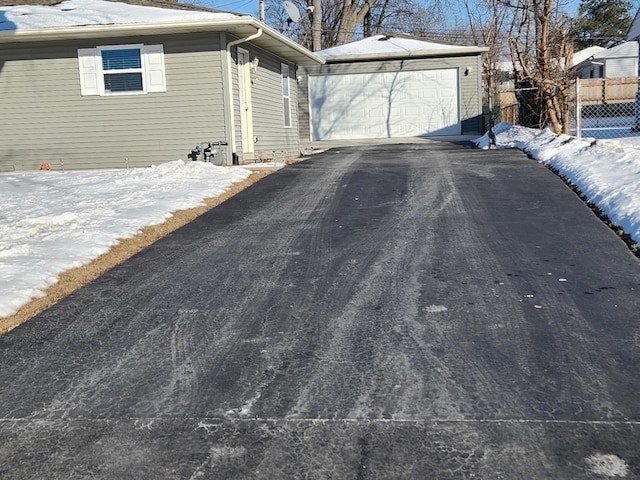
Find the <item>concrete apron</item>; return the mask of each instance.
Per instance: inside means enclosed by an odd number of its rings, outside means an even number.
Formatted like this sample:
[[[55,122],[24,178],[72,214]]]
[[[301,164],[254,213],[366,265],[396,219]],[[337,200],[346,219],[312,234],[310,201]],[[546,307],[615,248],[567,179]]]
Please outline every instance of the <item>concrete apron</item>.
[[[453,142],[457,143],[467,141],[471,142],[480,136],[478,135],[457,135],[453,136],[441,136],[419,137],[409,137],[387,138],[365,139],[326,140],[322,141],[307,141],[301,140],[300,144],[302,151],[309,149],[322,149],[324,150],[336,147],[370,145],[377,145],[419,143],[444,142]]]

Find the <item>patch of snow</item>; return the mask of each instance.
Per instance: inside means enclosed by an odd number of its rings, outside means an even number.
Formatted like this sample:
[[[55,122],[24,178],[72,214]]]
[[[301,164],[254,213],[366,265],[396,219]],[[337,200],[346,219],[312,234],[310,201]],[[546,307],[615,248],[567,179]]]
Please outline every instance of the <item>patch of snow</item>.
[[[424,311],[431,313],[439,313],[444,312],[448,310],[446,306],[440,305],[431,305],[424,308]]]
[[[271,161],[269,162],[258,162],[240,165],[238,166],[241,168],[245,168],[250,170],[269,169],[280,169],[285,167],[287,165],[283,162],[275,162]]]
[[[205,198],[219,196],[234,183],[244,180],[252,174],[248,169],[233,167],[220,167],[206,162],[185,162],[179,160],[148,168],[88,171],[36,171],[0,174],[0,318],[11,315],[33,298],[41,296],[46,288],[56,283],[63,271],[86,264],[106,252],[121,239],[133,237],[145,226],[163,223],[173,212],[203,205]]]
[[[603,47],[597,46],[592,46],[581,50],[577,52],[574,52],[572,60],[571,65],[574,66],[605,50],[607,50]]]
[[[67,0],[55,5],[19,5],[2,7],[4,21],[0,23],[0,30],[32,30],[41,29],[86,26],[163,23],[215,20],[238,17],[237,13],[213,12],[159,8],[102,0]]]
[[[478,47],[470,46],[459,46],[426,41],[400,37],[388,37],[384,35],[375,35],[361,40],[315,52],[318,56],[325,57],[336,57],[354,55],[386,54],[403,53],[411,53],[435,51],[459,50],[461,48],[475,49]]]
[[[586,459],[586,463],[590,471],[598,475],[602,475],[609,478],[618,477],[625,478],[629,473],[629,468],[626,462],[622,459],[615,455],[597,453],[592,455]]]
[[[301,156],[307,156],[316,154],[321,153],[325,151],[326,150],[321,148],[315,147],[306,147],[308,148],[304,148],[301,152]]]

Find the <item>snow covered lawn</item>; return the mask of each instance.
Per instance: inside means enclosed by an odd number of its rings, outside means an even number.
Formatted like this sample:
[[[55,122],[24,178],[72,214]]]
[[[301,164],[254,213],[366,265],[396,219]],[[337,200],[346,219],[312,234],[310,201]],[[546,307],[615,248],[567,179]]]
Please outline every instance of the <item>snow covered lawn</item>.
[[[551,166],[570,181],[615,224],[631,237],[636,243],[640,243],[640,148],[637,137],[627,139],[605,140],[596,140],[592,138],[578,138],[566,135],[556,135],[547,129],[543,131],[502,123],[494,128],[497,148],[517,148],[523,150],[540,162]],[[485,149],[489,147],[489,139],[486,135],[476,140],[478,146]]]
[[[251,170],[237,167],[220,167],[204,162],[184,162],[180,160],[149,168],[88,171],[35,171],[0,174],[0,318],[11,315],[33,298],[42,296],[47,288],[57,282],[61,272],[84,265],[106,252],[120,240],[135,236],[143,227],[163,223],[176,211],[203,205],[203,199],[219,196],[237,182],[241,182],[251,175]]]

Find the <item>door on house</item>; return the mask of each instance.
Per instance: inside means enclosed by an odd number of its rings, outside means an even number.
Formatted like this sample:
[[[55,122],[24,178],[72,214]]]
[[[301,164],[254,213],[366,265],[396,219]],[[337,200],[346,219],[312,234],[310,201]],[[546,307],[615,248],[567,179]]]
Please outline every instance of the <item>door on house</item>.
[[[240,117],[243,158],[252,158],[254,149],[252,116],[251,95],[250,60],[248,51],[238,47],[238,78],[239,100]]]

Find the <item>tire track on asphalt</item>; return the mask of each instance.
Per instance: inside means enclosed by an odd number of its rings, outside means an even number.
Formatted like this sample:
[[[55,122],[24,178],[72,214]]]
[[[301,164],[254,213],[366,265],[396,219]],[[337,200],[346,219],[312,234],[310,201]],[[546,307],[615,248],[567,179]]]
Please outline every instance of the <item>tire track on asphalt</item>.
[[[249,303],[269,304],[273,296],[279,296],[286,286],[277,281],[291,260],[291,244],[310,224],[309,217],[331,200],[336,185],[358,154],[344,155],[342,166],[325,172],[320,165],[318,174],[304,176],[304,184],[281,190],[267,200],[275,204],[275,208],[263,210],[263,215],[252,212],[229,228],[206,233],[196,251],[182,255],[180,271],[171,278],[155,278],[155,282],[165,283],[166,298],[145,312],[134,312],[124,330],[112,333],[112,337],[101,347],[105,352],[98,363],[90,364],[79,362],[66,366],[68,375],[47,387],[53,396],[33,414],[56,417],[78,412],[89,415],[92,409],[106,416],[123,407],[120,402],[108,403],[107,389],[123,392],[129,390],[136,392],[135,402],[124,408],[131,413],[212,412],[209,407],[198,402],[199,395],[207,391],[201,389],[218,365],[229,365],[230,372],[244,369],[236,360],[227,360],[244,354],[243,364],[263,363],[265,368],[256,374],[245,369],[244,388],[237,394],[246,398],[238,406],[221,402],[224,408],[215,410],[220,416],[237,408],[245,412],[251,399],[259,398],[261,392],[271,381],[268,374],[256,379],[264,371],[278,371],[286,361],[286,353],[296,346],[271,348],[267,355],[260,351],[272,340],[261,335],[255,336],[254,321],[247,322],[241,313]],[[215,278],[189,278],[192,272],[201,269],[203,259],[213,265],[221,254],[243,256],[257,247],[252,238],[237,238],[253,226],[261,229],[258,238],[278,238],[277,242],[262,246],[261,254],[240,262],[238,271],[220,282]],[[232,298],[231,292],[235,287],[227,278],[240,276],[253,268],[261,274],[242,284],[243,296]],[[183,279],[188,283],[195,283],[196,298],[173,296],[171,284]],[[168,306],[176,311],[171,324],[153,327],[154,311],[163,311]],[[125,336],[131,338],[116,355],[107,356],[106,349]],[[214,295],[215,307],[207,298],[213,290],[225,290],[230,295]],[[278,219],[300,224],[301,228],[289,228]],[[145,384],[132,388],[139,376],[147,377]],[[136,340],[138,328],[149,329],[143,337]],[[221,245],[234,245],[234,249],[220,252]],[[137,357],[148,360],[134,368]],[[169,352],[170,362],[159,356],[163,352]],[[277,322],[284,325],[289,317],[281,316]],[[216,336],[203,325],[215,326]],[[267,261],[271,263],[268,274],[263,266]],[[121,401],[131,401],[131,396],[124,395]],[[270,319],[264,318],[260,322],[268,323]],[[143,289],[148,286],[142,283],[138,286]],[[200,225],[208,220],[199,219]],[[105,310],[105,317],[112,316]]]
[[[350,163],[341,162],[341,176],[334,184],[334,190],[327,203],[321,208],[317,208],[309,218],[310,224],[316,227],[302,231],[295,241],[294,249],[301,252],[300,263],[297,272],[299,279],[308,281],[299,292],[290,292],[297,295],[293,299],[285,296],[298,313],[289,319],[295,329],[290,331],[287,335],[290,352],[296,352],[288,360],[285,371],[306,371],[316,362],[320,336],[325,328],[324,320],[325,302],[334,300],[334,294],[326,292],[335,288],[334,284],[339,283],[342,289],[349,289],[348,284],[350,276],[344,269],[351,271],[355,268],[351,259],[346,259],[351,252],[347,253],[334,251],[333,244],[337,227],[336,221],[340,215],[341,199],[351,195],[353,169]],[[279,407],[288,409],[301,387],[298,376],[280,379],[280,383],[274,385],[269,393],[271,397],[282,396],[283,391],[287,392],[288,401],[279,403]],[[364,154],[360,153],[352,159],[360,158]],[[267,403],[264,408],[274,408]],[[358,278],[355,271],[353,277]]]
[[[522,411],[524,390],[523,380],[527,378],[526,368],[536,353],[529,337],[520,299],[513,294],[513,285],[509,272],[505,271],[498,257],[502,254],[489,248],[490,239],[478,226],[488,221],[476,215],[484,210],[475,206],[482,204],[482,198],[474,198],[466,183],[460,183],[460,175],[456,174],[457,183],[452,181],[453,198],[449,210],[443,215],[456,223],[455,232],[447,240],[448,245],[441,244],[436,248],[450,264],[439,266],[438,270],[448,269],[449,280],[443,283],[435,282],[435,304],[449,305],[445,316],[436,312],[426,312],[425,319],[435,330],[444,350],[443,357],[455,375],[459,414],[466,418],[495,418],[526,415],[526,411]],[[458,255],[446,249],[453,243],[459,250]],[[466,188],[464,199],[457,189]],[[494,178],[483,173],[482,178]],[[456,274],[460,281],[454,281]]]
[[[321,316],[332,316],[331,312],[337,309],[338,317],[332,320],[323,337],[321,351],[328,350],[319,360],[319,365],[290,415],[296,417],[311,412],[321,414],[360,417],[390,415],[396,413],[397,406],[392,401],[386,408],[376,407],[372,410],[371,406],[381,399],[398,397],[397,390],[398,385],[388,385],[389,361],[395,362],[396,375],[411,379],[413,384],[409,388],[407,380],[401,382],[401,386],[411,393],[412,400],[421,397],[423,391],[415,386],[425,370],[416,371],[415,364],[407,369],[415,359],[408,364],[394,359],[393,350],[398,346],[384,339],[379,330],[393,334],[404,328],[405,319],[417,316],[418,285],[416,272],[411,271],[416,258],[421,258],[420,254],[416,255],[415,246],[421,239],[414,225],[412,234],[405,231],[416,214],[415,208],[426,205],[446,190],[446,185],[433,188],[433,179],[426,183],[421,177],[416,183],[427,185],[428,196],[409,200],[405,197],[391,213],[383,226],[376,229],[377,243],[364,245],[364,249],[374,253],[368,255],[366,264],[356,272],[363,280],[355,287],[345,288],[341,281],[340,290],[350,293],[345,298],[339,297],[337,290],[327,294],[331,299]],[[400,348],[404,359],[411,358],[416,351],[405,342],[401,342]],[[406,284],[400,284],[397,279],[404,279],[408,273],[414,277],[405,282],[413,285],[409,289]],[[386,248],[389,259],[377,260],[380,252]],[[364,358],[350,356],[354,350],[362,353],[368,351]],[[328,405],[323,414],[314,403]],[[357,344],[363,337],[368,344],[363,347]],[[348,395],[339,405],[335,405],[336,399]],[[371,307],[371,299],[378,299],[379,305]],[[398,235],[408,237],[399,242]],[[347,253],[363,254],[356,250]],[[423,231],[431,229],[428,224]],[[428,249],[424,257],[432,252]],[[371,317],[366,319],[367,311]]]
[[[308,174],[300,178],[303,182],[290,184],[277,195],[273,203],[282,207],[278,210],[270,209],[266,217],[249,218],[245,224],[258,222],[276,226],[266,236],[278,239],[278,244],[262,247],[260,251],[262,259],[268,258],[272,263],[267,272],[264,267],[254,265],[255,270],[270,283],[245,285],[245,297],[253,306],[239,304],[238,313],[246,308],[256,310],[256,306],[265,305],[264,312],[261,316],[260,335],[255,337],[256,327],[244,325],[241,341],[251,345],[253,352],[247,363],[254,371],[251,379],[247,381],[244,393],[239,393],[240,405],[229,409],[225,416],[254,415],[254,409],[260,409],[262,403],[275,400],[279,404],[288,402],[273,384],[281,379],[296,361],[298,343],[290,330],[298,324],[299,313],[310,309],[313,303],[302,291],[314,287],[301,282],[311,274],[301,277],[291,276],[291,269],[298,271],[305,266],[298,266],[304,254],[299,247],[299,238],[310,234],[316,235],[317,215],[322,215],[333,200],[337,188],[346,181],[350,173],[350,165],[359,158],[359,154],[346,152],[337,167],[333,161],[316,165],[300,165],[307,169],[313,168],[318,170],[317,174]]]
[[[543,248],[514,239],[513,256],[510,262],[539,267],[527,273],[523,272],[510,280],[512,290],[520,293],[520,308],[522,324],[518,330],[512,326],[505,333],[507,337],[514,337],[517,330],[520,336],[526,338],[529,348],[523,348],[523,342],[518,342],[510,354],[515,357],[528,382],[530,402],[536,402],[535,414],[548,417],[563,416],[585,416],[593,418],[627,418],[614,404],[608,393],[611,372],[594,369],[594,365],[602,364],[606,354],[602,348],[602,334],[585,320],[572,292],[580,281],[569,273],[560,274],[542,260],[546,255]],[[565,276],[571,279],[567,282],[559,282]],[[560,296],[564,299],[560,303],[556,300]],[[499,249],[497,243],[490,248]],[[553,404],[549,403],[549,399],[553,399]]]
[[[492,390],[507,393],[522,405],[519,416],[545,418],[582,416],[588,418],[629,418],[610,402],[608,372],[594,370],[592,366],[601,365],[607,354],[598,340],[603,337],[585,321],[568,287],[576,278],[564,283],[558,281],[557,269],[550,277],[548,270],[552,264],[556,269],[571,263],[568,258],[556,259],[545,266],[545,258],[554,255],[552,245],[563,240],[554,237],[556,229],[565,221],[558,214],[549,224],[549,216],[542,214],[538,225],[537,213],[552,210],[559,200],[538,198],[532,190],[529,203],[513,204],[506,200],[512,190],[520,190],[517,197],[527,202],[522,192],[523,179],[508,176],[503,172],[501,182],[465,182],[465,201],[470,205],[480,205],[474,224],[482,230],[474,245],[485,244],[474,253],[475,258],[482,258],[483,266],[491,265],[490,258],[496,268],[488,268],[498,284],[496,291],[504,304],[495,321],[482,323],[486,330],[477,332],[477,337],[486,339],[478,346],[469,345],[467,358],[474,358],[474,364],[493,374],[495,378],[486,385]],[[522,231],[547,232],[536,236],[523,236],[518,229],[498,228],[516,224]],[[503,250],[505,242],[512,245],[507,256]],[[491,414],[509,416],[510,406],[505,412]],[[573,261],[579,263],[585,261],[577,256]],[[562,295],[563,302],[558,302],[558,295]]]

